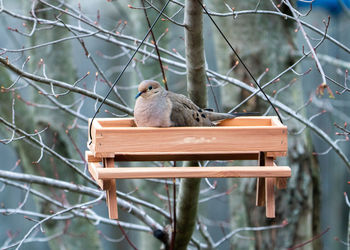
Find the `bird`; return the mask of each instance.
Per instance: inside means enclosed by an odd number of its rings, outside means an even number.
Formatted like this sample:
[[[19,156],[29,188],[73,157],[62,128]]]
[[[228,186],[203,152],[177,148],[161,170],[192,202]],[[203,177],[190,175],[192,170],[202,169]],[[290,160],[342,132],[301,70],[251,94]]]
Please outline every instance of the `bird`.
[[[248,112],[242,113],[217,113],[210,109],[200,108],[187,97],[184,95],[165,90],[156,80],[143,80],[138,87],[138,93],[135,97],[136,100],[134,110],[134,120],[137,127],[163,127],[204,126],[214,126],[219,122],[226,119],[234,118],[238,116],[252,114]]]

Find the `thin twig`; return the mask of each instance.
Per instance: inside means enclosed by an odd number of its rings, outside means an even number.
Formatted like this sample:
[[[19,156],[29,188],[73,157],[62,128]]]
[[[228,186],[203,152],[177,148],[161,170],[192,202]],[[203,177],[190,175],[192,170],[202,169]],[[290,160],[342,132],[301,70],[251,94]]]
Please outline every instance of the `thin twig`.
[[[19,243],[16,248],[16,250],[19,249],[24,242],[29,236],[34,229],[38,226],[51,219],[57,216],[65,213],[77,208],[82,208],[93,204],[97,202],[103,198],[103,194],[102,193],[99,197],[91,201],[80,204],[77,204],[73,206],[62,210],[52,215],[48,216],[33,226],[22,239]]]
[[[151,23],[150,23],[146,8],[145,7],[144,0],[141,0],[142,4],[144,8],[144,12],[147,22],[148,26],[150,30],[150,33],[154,42],[154,47],[155,45],[156,52],[158,56],[159,65],[162,73],[163,79],[163,83],[165,87],[166,90],[168,90],[167,79],[165,74],[163,65],[160,54],[157,43],[157,39],[155,37],[153,30],[151,28]]]
[[[319,60],[315,50],[308,37],[308,36],[305,31],[302,24],[301,23],[298,15],[297,15],[295,10],[290,3],[289,0],[286,0],[284,1],[291,11],[295,19],[298,24],[299,28],[302,33],[305,40],[312,54],[318,69],[321,75],[322,79],[322,85],[326,85],[326,79],[325,74],[323,70],[323,68]],[[329,23],[330,17],[329,15],[328,19],[328,23]]]
[[[119,227],[120,230],[127,241],[131,247],[135,250],[137,250],[137,248],[129,238],[127,234],[120,223],[117,223]]]
[[[67,83],[60,81],[52,79],[47,79],[43,77],[26,72],[18,68],[6,60],[6,58],[0,57],[0,61],[4,66],[22,77],[23,77],[49,85],[52,84],[55,86],[63,88],[71,91],[77,93],[81,94],[96,100],[101,101],[105,98],[97,94],[91,92],[85,89],[79,87],[73,86]],[[105,100],[105,103],[110,106],[115,108],[128,114],[131,115],[133,114],[133,110],[120,104],[115,102],[108,99],[109,100]]]
[[[321,233],[315,236],[309,240],[305,242],[294,246],[290,248],[288,248],[288,250],[292,250],[304,247],[306,245],[320,238],[327,233],[330,229],[330,227],[329,227]]]
[[[73,184],[68,182],[46,177],[27,174],[16,173],[10,171],[0,170],[0,177],[2,178],[14,180],[23,182],[34,183],[44,185],[74,192],[87,195],[94,197],[97,197],[106,192],[82,185]],[[130,214],[134,216],[147,225],[149,227],[144,231],[151,232],[150,227],[152,230],[158,229],[162,230],[163,229],[161,225],[157,223],[154,219],[147,214],[141,209],[135,206],[121,198],[120,192],[118,194],[119,198],[118,199],[118,205],[127,211],[130,211]],[[117,225],[116,221],[107,219],[103,217],[99,217],[99,220],[108,224]],[[84,215],[91,219],[95,218],[92,216]]]
[[[235,55],[241,63],[251,78],[262,93],[268,102],[273,108],[281,123],[283,123],[282,119],[279,114],[273,103],[270,100],[262,88],[243,61],[238,54],[226,37],[209,13],[200,0],[197,0],[198,3],[202,8],[208,16],[212,22],[224,39],[234,53]]]
[[[90,128],[89,133],[89,137],[90,141],[89,144],[93,143],[92,142],[92,124],[96,116],[99,112],[101,108],[106,101],[113,88],[114,88],[121,78],[127,68],[140,48],[159,19],[161,15],[164,11],[165,9],[168,5],[170,1],[171,0],[168,0],[164,6],[163,7],[161,12],[157,17],[149,29],[141,42],[138,46],[129,60],[125,65],[123,69],[115,80],[111,87],[103,99],[95,113],[91,120],[89,128]]]

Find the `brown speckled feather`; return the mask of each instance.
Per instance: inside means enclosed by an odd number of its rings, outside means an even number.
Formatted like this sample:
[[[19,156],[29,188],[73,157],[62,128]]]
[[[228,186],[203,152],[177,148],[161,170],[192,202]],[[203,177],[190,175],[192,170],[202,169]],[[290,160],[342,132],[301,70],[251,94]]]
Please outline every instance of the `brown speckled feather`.
[[[209,117],[208,112],[200,108],[184,95],[177,94],[170,92],[168,92],[167,98],[169,98],[172,104],[172,108],[170,118],[173,126],[212,126],[213,124]],[[224,117],[220,119],[225,119]]]

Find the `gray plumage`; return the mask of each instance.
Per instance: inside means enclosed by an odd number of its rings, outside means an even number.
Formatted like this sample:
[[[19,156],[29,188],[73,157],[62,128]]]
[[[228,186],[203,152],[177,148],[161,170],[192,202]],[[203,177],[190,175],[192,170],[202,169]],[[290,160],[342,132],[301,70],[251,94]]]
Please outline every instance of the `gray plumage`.
[[[136,97],[136,101],[134,111],[135,124],[140,127],[163,127],[186,126],[214,126],[218,121],[239,116],[234,114],[219,113],[200,108],[184,95],[178,94],[164,90],[158,82],[151,80],[144,80],[139,84],[138,89],[139,92]]]

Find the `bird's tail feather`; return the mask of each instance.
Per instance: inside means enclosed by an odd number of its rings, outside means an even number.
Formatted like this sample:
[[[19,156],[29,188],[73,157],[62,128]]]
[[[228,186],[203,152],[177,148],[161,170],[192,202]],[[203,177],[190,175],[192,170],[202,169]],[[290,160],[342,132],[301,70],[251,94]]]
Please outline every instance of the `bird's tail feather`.
[[[230,114],[234,116],[234,117],[243,116],[260,115],[259,114],[259,112],[236,112],[232,113],[228,113]]]

